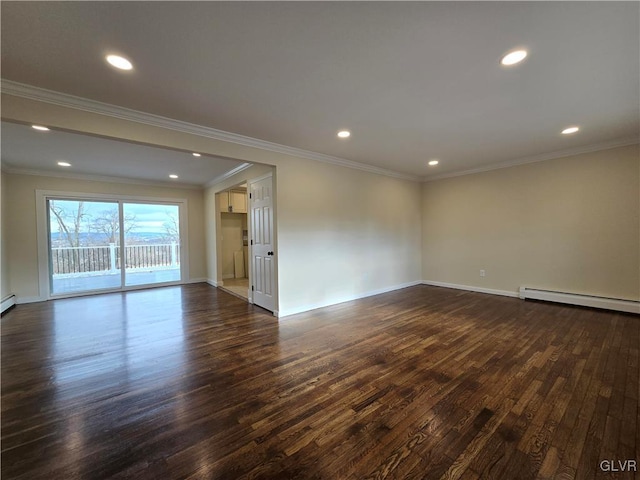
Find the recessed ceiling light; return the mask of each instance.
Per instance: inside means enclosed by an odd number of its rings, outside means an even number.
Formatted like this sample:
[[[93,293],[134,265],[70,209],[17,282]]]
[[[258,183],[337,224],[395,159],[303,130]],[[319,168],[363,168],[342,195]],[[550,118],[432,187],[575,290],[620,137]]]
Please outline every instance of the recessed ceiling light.
[[[348,138],[351,134],[350,132],[346,130],[341,130],[343,131],[339,131],[337,135],[341,138]]]
[[[191,154],[196,157],[200,157],[202,155],[199,153],[194,152],[194,153]]]
[[[571,126],[573,127],[569,127],[563,130],[561,133],[566,135],[567,134],[571,134],[576,132],[579,131],[579,127],[575,126]]]
[[[131,62],[127,59],[123,57],[116,55],[108,55],[106,58],[107,62],[116,68],[123,70],[132,70],[133,66]]]
[[[506,66],[510,66],[519,63],[525,59],[528,54],[526,50],[515,50],[505,55],[501,60],[501,64]]]
[[[48,131],[51,130],[47,127],[39,125],[32,125],[32,128],[37,130],[40,131]]]
[[[169,177],[173,179],[175,179],[179,178],[178,175],[174,174],[170,174]]]
[[[440,164],[438,160],[432,160],[428,162],[428,165],[433,166]]]
[[[57,161],[57,165],[64,167],[69,167],[72,165],[68,162],[62,161],[59,161],[58,163]]]

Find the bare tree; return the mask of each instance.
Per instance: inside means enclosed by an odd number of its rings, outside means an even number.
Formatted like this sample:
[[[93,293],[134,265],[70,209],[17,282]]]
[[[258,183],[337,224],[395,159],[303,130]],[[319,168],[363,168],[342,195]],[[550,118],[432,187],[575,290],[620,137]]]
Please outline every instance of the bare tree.
[[[179,220],[178,215],[165,211],[167,218],[163,224],[163,226],[165,233],[165,237],[166,241],[171,241],[179,243],[180,238],[179,231]]]
[[[100,216],[94,219],[92,224],[95,231],[99,232],[105,236],[107,243],[118,243],[119,239],[119,232],[120,224],[119,211],[117,207],[100,212]],[[125,235],[129,233],[137,227],[135,214],[125,214],[123,221]]]
[[[83,201],[78,201],[78,206],[76,210],[70,210],[53,200],[49,201],[50,212],[54,215],[60,230],[70,247],[80,247],[80,235],[82,231],[83,224],[85,224],[90,215],[85,212],[85,206]]]
[[[85,210],[85,202],[81,201],[77,202],[77,208],[70,207],[69,202],[50,200],[49,205],[50,214],[55,218],[59,228],[59,231],[71,248],[65,253],[59,253],[67,267],[67,272],[74,272],[79,271],[82,262],[77,247],[81,246],[81,233],[90,233],[90,227],[88,223],[90,216]]]

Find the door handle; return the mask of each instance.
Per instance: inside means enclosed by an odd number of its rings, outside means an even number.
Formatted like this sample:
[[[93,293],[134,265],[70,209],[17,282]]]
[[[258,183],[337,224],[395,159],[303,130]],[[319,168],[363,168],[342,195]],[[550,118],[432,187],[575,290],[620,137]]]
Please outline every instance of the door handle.
[[[273,251],[269,251],[268,253],[267,251],[267,255],[272,256],[274,255],[274,252]]]

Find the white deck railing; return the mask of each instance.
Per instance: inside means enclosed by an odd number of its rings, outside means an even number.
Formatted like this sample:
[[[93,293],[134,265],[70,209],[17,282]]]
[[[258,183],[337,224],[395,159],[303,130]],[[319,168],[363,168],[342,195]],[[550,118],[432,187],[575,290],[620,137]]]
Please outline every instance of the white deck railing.
[[[51,248],[51,263],[53,275],[110,271],[114,272],[120,269],[122,264],[121,249],[117,244],[112,243],[106,246],[58,247]],[[124,265],[126,269],[155,268],[161,268],[180,267],[180,246],[176,241],[166,244],[153,244],[127,245],[124,249]]]

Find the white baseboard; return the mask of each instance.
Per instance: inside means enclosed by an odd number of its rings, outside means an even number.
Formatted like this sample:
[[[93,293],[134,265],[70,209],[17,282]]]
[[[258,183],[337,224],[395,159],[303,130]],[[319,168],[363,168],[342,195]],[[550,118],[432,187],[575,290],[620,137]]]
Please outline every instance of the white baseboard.
[[[338,298],[332,301],[322,302],[321,303],[305,305],[281,310],[277,312],[279,318],[281,318],[317,309],[335,305],[346,302],[364,298],[389,292],[421,284],[423,282],[419,280],[392,286],[346,297]]]
[[[204,278],[192,278],[185,282],[185,283],[189,284],[200,283],[207,283],[208,281],[208,279]]]
[[[504,296],[511,297],[517,297],[520,295],[516,292],[501,290],[491,289],[480,287],[464,285],[454,284],[442,282],[424,280],[420,283],[427,285],[449,288],[462,290],[488,294]]]
[[[206,283],[214,287],[217,287],[218,285],[217,281],[212,279],[206,279]]]
[[[12,294],[2,300],[1,305],[1,313],[3,313],[8,309],[15,305],[16,303],[16,296]]]
[[[425,280],[421,283],[428,285],[470,291],[481,293],[511,297],[518,297],[522,299],[527,299],[525,298],[597,308],[640,314],[640,302],[634,301],[567,293],[538,290],[525,287],[520,287],[519,292],[515,292],[478,287]]]
[[[223,274],[222,277],[223,281],[225,279],[231,279],[235,278],[235,275],[233,274]]]
[[[534,289],[529,287],[520,287],[520,298],[525,299],[531,299],[591,307],[630,313],[640,314],[640,302],[636,301],[577,294]]]

